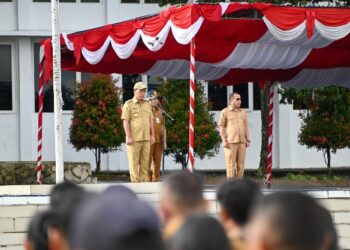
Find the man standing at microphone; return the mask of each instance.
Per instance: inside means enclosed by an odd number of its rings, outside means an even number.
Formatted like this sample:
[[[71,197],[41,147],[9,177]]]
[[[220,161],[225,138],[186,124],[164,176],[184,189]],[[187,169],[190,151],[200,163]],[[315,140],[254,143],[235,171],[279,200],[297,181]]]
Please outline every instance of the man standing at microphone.
[[[148,99],[151,101],[151,105],[153,116],[153,122],[155,138],[155,143],[151,145],[149,157],[148,168],[147,172],[148,174],[148,181],[152,182],[156,182],[160,181],[160,168],[163,150],[162,145],[163,142],[164,151],[167,147],[166,140],[166,131],[164,123],[163,114],[162,110],[159,107],[160,102],[158,94],[155,90],[150,92]],[[152,166],[152,161],[153,163],[153,169]]]
[[[123,107],[121,119],[123,120],[123,124],[126,137],[126,146],[128,158],[130,176],[131,182],[147,182],[148,180],[147,172],[150,147],[154,142],[154,136],[153,117],[151,107],[149,101],[144,100],[146,94],[147,86],[141,82],[137,82],[134,86],[134,98],[126,101]]]

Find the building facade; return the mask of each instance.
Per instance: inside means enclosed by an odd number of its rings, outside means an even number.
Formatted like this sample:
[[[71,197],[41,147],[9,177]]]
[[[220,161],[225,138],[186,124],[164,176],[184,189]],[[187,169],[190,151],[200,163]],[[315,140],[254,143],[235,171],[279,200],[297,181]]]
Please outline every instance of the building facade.
[[[0,0],[0,154],[0,161],[35,161],[37,157],[37,88],[39,58],[38,53],[40,40],[51,35],[51,9],[50,0]],[[114,23],[144,15],[150,15],[158,12],[162,9],[152,0],[60,0],[60,28],[61,32],[69,33]],[[273,139],[273,168],[318,168],[325,167],[322,153],[299,145],[297,137],[300,129],[301,122],[298,116],[299,110],[294,110],[292,105],[277,105],[279,97],[276,93],[274,110],[275,116]],[[243,98],[243,106],[247,111],[249,116],[251,136],[251,146],[247,152],[246,168],[256,169],[259,163],[261,139],[261,127],[258,88],[256,84],[249,83],[233,87],[223,87],[210,83],[205,83],[208,100],[213,104],[213,112],[217,121],[221,109],[228,105],[228,95],[233,91],[240,92]],[[89,162],[95,167],[94,155],[89,150],[77,152],[69,142],[69,129],[71,121],[74,100],[73,91],[76,83],[89,78],[89,74],[84,73],[62,71],[62,87],[64,104],[63,119],[63,156],[65,161]],[[47,85],[45,89],[43,124],[43,161],[54,161],[55,157],[54,148],[54,126],[52,85]],[[125,149],[121,151],[113,152],[102,156],[101,169],[110,171],[127,170],[127,158]],[[124,100],[128,99],[132,94],[132,88],[134,81],[140,79],[147,83],[150,88],[155,88],[158,84],[156,80],[147,76],[129,75],[115,75],[119,85],[125,89]],[[215,158],[203,160],[196,159],[195,168],[200,169],[225,169],[223,149],[219,153]],[[337,167],[349,166],[350,158],[350,150],[340,150],[336,155],[332,156],[332,166]],[[170,157],[165,159],[165,169],[180,169],[181,165],[176,165]]]

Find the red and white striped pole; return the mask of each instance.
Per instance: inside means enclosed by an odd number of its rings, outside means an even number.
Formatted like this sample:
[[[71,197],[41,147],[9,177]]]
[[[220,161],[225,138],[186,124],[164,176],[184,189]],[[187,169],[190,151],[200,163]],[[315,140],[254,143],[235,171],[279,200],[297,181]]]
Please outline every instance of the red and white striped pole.
[[[269,92],[269,116],[268,135],[268,147],[267,154],[268,152],[267,158],[267,162],[266,177],[265,184],[269,187],[271,186],[272,174],[272,161],[273,141],[273,110],[274,88],[274,84],[275,83],[271,82],[269,84],[270,91]]]
[[[43,102],[43,96],[44,76],[44,45],[40,46],[39,68],[39,82],[38,103],[38,137],[37,158],[36,177],[36,181],[38,184],[42,184],[43,178],[41,172],[43,168],[42,161],[42,130]]]
[[[188,170],[191,172],[195,171],[194,170],[194,129],[195,119],[194,115],[195,99],[195,91],[196,87],[195,78],[195,49],[196,51],[195,44],[195,37],[193,37],[191,41],[190,48],[190,100],[190,114],[189,135],[189,161]]]

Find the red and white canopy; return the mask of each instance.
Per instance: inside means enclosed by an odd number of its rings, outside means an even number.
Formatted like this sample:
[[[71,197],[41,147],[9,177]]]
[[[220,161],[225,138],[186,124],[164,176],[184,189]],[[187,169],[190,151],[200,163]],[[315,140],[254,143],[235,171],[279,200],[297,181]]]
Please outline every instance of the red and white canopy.
[[[251,81],[279,81],[295,87],[309,87],[330,84],[350,86],[350,8],[311,8],[285,7],[262,3],[222,3],[218,4],[195,4],[178,7],[171,7],[154,16],[126,21],[72,34],[61,34],[62,58],[62,67],[66,70],[89,72],[131,74],[141,74],[188,80],[189,76],[190,44],[192,38],[196,37],[196,79],[208,80],[227,85]],[[262,14],[262,19],[229,19],[225,17],[236,12],[253,8]],[[50,78],[52,65],[51,39],[43,41],[45,47],[45,57],[46,79]]]

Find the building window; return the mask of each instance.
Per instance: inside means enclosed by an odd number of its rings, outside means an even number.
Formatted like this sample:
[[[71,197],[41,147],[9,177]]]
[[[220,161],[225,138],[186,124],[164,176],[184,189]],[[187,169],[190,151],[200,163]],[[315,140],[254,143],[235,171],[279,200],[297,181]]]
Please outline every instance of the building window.
[[[59,2],[64,3],[74,3],[77,1],[75,0],[59,0]],[[33,0],[33,2],[51,2],[51,0]]]
[[[12,2],[12,0],[0,0],[0,2]]]
[[[88,73],[82,72],[81,75],[81,82],[83,82],[90,81],[93,74],[92,73]]]
[[[141,75],[136,74],[133,74],[129,75],[123,75],[122,78],[123,97],[123,102],[133,98],[133,87],[135,83],[142,80],[142,79]]]
[[[62,70],[62,98],[64,103],[63,110],[69,110],[69,111],[74,109],[75,94],[74,92],[76,84],[76,75],[80,73]],[[50,82],[44,85],[44,95],[43,112],[53,112],[54,108],[53,84],[51,79]],[[35,87],[35,112],[38,112],[38,82],[39,76],[38,78],[39,71],[38,73],[39,55],[39,44],[35,42],[34,47],[34,67],[35,83],[34,81]]]
[[[98,3],[101,1],[99,0],[80,0],[81,3]],[[76,0],[59,0],[59,2],[64,3],[74,3],[78,1]],[[51,0],[33,0],[33,2],[51,2]]]
[[[219,111],[223,109],[228,106],[227,90],[227,86],[217,84],[212,82],[208,82],[208,101],[210,106],[210,110],[215,111]]]
[[[7,111],[12,110],[12,62],[11,45],[0,44],[0,110],[5,110]]]
[[[121,3],[140,3],[140,0],[121,0]]]
[[[152,90],[157,90],[159,86],[160,85],[164,83],[162,80],[162,78],[158,77],[154,77],[148,76],[147,78],[147,82],[148,92]]]
[[[145,0],[145,3],[158,4],[159,1],[157,0]]]
[[[261,110],[261,103],[260,92],[260,88],[258,83],[253,83],[253,109],[256,110]]]

